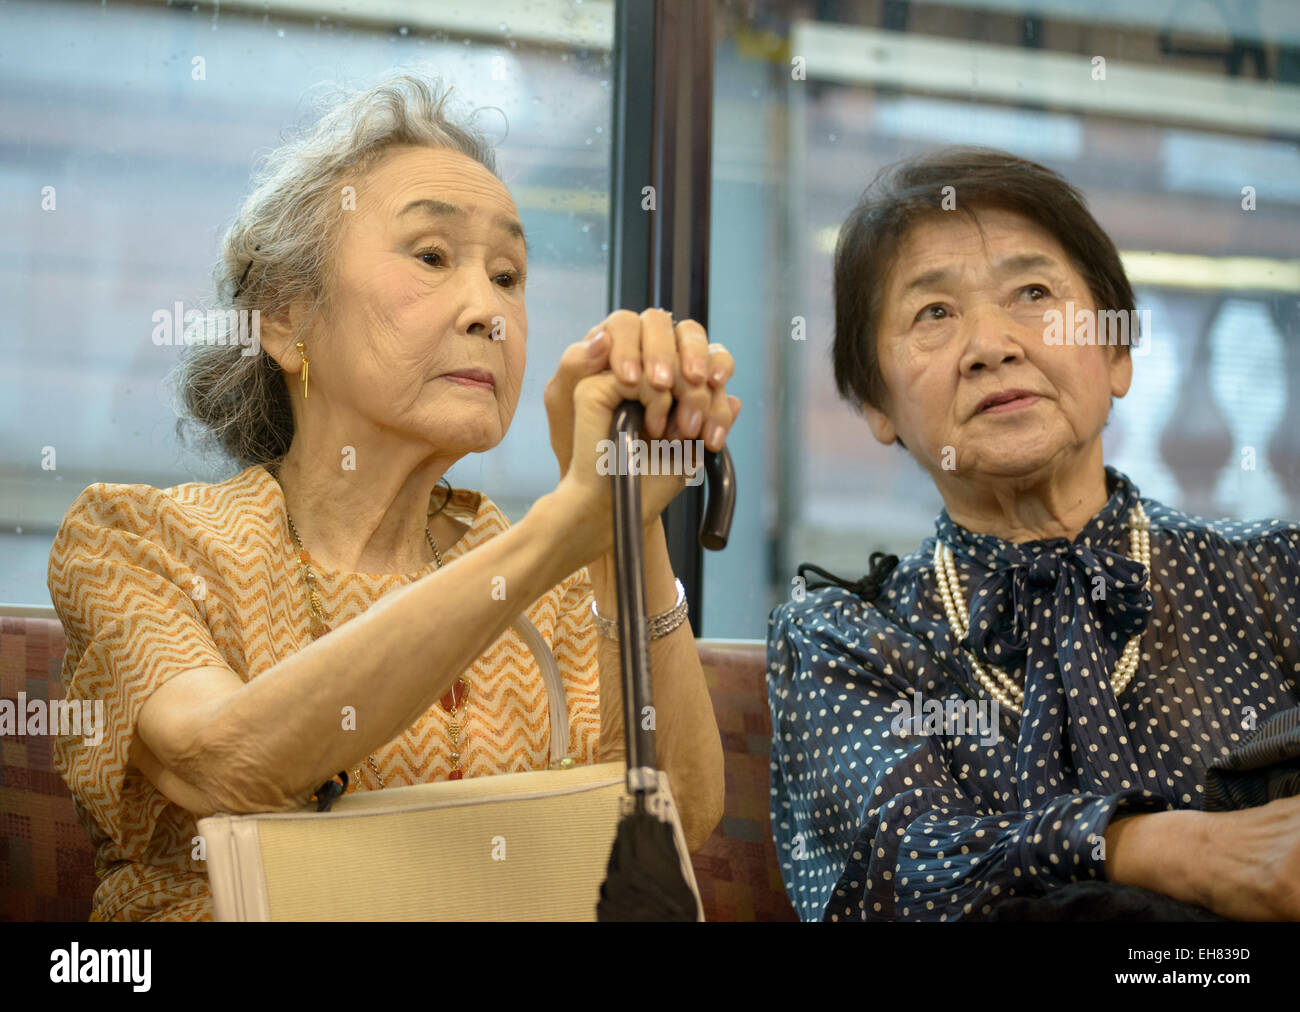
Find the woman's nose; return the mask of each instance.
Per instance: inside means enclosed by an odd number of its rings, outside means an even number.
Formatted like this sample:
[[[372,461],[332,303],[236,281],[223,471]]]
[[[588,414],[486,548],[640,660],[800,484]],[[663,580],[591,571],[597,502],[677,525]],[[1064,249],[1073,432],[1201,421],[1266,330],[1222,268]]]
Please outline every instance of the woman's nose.
[[[499,309],[495,283],[480,269],[467,268],[460,282],[459,291],[461,304],[457,324],[457,329],[474,335],[496,337],[504,326],[504,318]]]
[[[1000,307],[994,306],[980,307],[968,314],[964,337],[966,342],[962,357],[962,371],[972,371],[1008,363],[1024,357],[1021,329],[1011,315]]]

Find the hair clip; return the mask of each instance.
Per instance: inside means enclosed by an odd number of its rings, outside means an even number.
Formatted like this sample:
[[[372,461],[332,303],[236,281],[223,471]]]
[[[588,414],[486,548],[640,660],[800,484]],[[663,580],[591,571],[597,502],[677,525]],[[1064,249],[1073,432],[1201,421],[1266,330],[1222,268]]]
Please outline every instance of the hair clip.
[[[250,259],[243,272],[235,290],[233,298],[237,299],[242,291],[244,285],[255,259]],[[260,251],[260,243],[254,250],[254,252]]]

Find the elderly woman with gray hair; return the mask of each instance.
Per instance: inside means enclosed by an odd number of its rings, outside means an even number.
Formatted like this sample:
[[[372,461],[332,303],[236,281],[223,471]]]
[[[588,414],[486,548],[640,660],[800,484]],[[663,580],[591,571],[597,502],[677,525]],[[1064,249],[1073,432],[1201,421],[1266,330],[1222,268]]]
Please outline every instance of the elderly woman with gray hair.
[[[193,345],[179,375],[188,412],[244,470],[220,484],[188,483],[166,489],[101,483],[86,489],[70,509],[53,543],[48,584],[69,640],[63,675],[70,699],[103,700],[107,729],[102,747],[60,738],[56,759],[96,848],[100,882],[91,919],[206,919],[213,911],[194,821],[205,814],[296,810],[341,769],[354,791],[547,767],[547,696],[537,663],[511,625],[524,612],[555,654],[566,689],[570,732],[567,755],[582,763],[620,759],[623,733],[617,645],[598,632],[594,615],[615,616],[609,481],[595,466],[615,408],[629,397],[645,404],[648,435],[721,447],[740,406],[725,390],[734,361],[698,324],[655,310],[613,313],[566,350],[544,396],[561,480],[513,527],[485,494],[439,485],[445,471],[466,454],[487,451],[504,438],[517,407],[525,366],[527,245],[517,209],[482,139],[444,116],[445,96],[416,76],[399,76],[336,105],[312,129],[275,151],[225,238],[218,285],[233,309],[260,312],[260,348],[251,356],[239,343]],[[689,847],[699,849],[721,816],[723,787],[721,744],[679,585],[671,569],[659,514],[685,484],[683,475],[643,476],[647,605],[660,631],[651,644],[659,762],[671,777]]]
[[[1131,330],[1101,339],[1099,320],[1134,319],[1134,297],[1115,247],[1070,184],[1041,166],[996,150],[951,149],[899,164],[870,187],[842,229],[835,259],[834,371],[841,395],[862,411],[876,440],[903,445],[931,477],[945,505],[932,536],[904,558],[877,555],[867,577],[822,585],[773,611],[768,644],[769,699],[773,720],[771,816],[786,889],[803,920],[928,920],[1081,917],[1300,919],[1300,796],[1284,795],[1293,774],[1261,782],[1249,808],[1223,804],[1223,779],[1252,768],[1250,733],[1271,727],[1296,755],[1300,685],[1300,526],[1279,522],[1206,522],[1142,496],[1126,476],[1104,463],[1101,436],[1113,398],[1126,395],[1132,378]]]

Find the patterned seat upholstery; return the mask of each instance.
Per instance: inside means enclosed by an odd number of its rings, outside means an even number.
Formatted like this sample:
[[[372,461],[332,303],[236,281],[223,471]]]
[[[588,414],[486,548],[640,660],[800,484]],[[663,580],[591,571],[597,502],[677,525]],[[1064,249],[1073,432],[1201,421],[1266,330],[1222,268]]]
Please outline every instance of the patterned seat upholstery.
[[[702,663],[722,739],[726,784],[724,816],[703,848],[692,857],[707,921],[797,921],[782,884],[770,822],[770,774],[771,722],[765,680],[765,644],[761,641],[705,641],[699,642]]]
[[[53,767],[53,737],[49,735],[0,736],[0,920],[21,921],[87,920],[95,887],[94,854],[88,836],[78,820],[70,793]],[[57,619],[0,617],[0,698],[16,701],[21,691],[28,701],[62,699],[65,695],[60,675],[65,644],[62,626]]]
[[[765,691],[763,646],[760,642],[701,643],[701,655],[724,744],[727,794],[724,818],[702,850],[693,858],[707,920],[795,920],[783,890],[769,824],[769,717]],[[0,736],[0,921],[85,921],[95,886],[94,855],[65,785],[53,768],[53,739],[50,735]],[[17,701],[20,691],[29,700],[53,700],[65,697],[60,676],[65,637],[58,619],[0,617],[0,698]]]

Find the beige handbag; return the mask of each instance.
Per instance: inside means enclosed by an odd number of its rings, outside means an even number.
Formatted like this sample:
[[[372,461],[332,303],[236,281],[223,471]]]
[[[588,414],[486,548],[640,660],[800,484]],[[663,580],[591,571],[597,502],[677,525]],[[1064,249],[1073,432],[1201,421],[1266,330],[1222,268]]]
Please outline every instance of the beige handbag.
[[[562,766],[568,739],[568,713],[562,679],[551,651],[534,625],[523,615],[513,625],[537,658],[548,693],[551,770],[438,782],[340,796],[327,812],[220,815],[199,819],[216,918],[223,921],[443,920],[484,921],[593,921],[618,824],[627,803],[625,763]],[[659,788],[646,797],[655,812],[672,826],[683,873],[703,921],[703,908],[667,775],[658,770]]]

